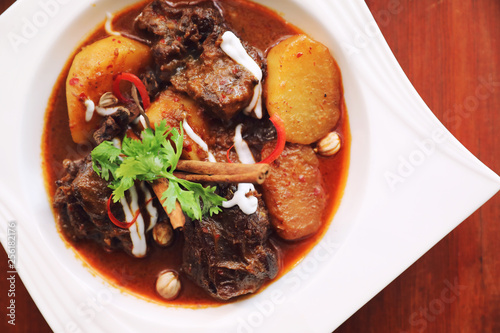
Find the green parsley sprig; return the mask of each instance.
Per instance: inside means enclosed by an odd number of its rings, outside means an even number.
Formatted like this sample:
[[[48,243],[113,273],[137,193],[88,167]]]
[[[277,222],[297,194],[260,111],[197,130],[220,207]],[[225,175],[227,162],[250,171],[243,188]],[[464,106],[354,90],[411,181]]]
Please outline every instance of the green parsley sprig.
[[[113,201],[117,202],[124,196],[126,191],[133,186],[135,181],[152,181],[162,178],[168,179],[169,184],[168,188],[162,195],[163,204],[169,214],[174,209],[176,200],[178,201],[184,213],[192,219],[201,220],[202,216],[216,214],[221,211],[220,206],[225,199],[215,194],[216,187],[204,187],[200,184],[177,178],[173,173],[181,156],[183,144],[183,127],[180,123],[180,132],[174,128],[167,127],[165,119],[155,128],[157,130],[147,129],[142,132],[142,141],[136,140],[126,137],[122,140],[122,149],[115,147],[111,141],[104,141],[91,152],[93,168],[98,175],[111,183],[109,187],[113,189]]]

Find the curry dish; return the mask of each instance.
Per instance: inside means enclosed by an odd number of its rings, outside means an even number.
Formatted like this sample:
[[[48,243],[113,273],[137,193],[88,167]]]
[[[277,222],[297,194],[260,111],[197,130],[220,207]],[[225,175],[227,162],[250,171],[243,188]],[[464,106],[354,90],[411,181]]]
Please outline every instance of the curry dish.
[[[340,70],[328,49],[266,7],[244,0],[171,1],[156,0],[139,3],[111,16],[80,44],[60,75],[47,109],[42,150],[46,182],[59,231],[65,240],[93,270],[115,285],[140,297],[160,303],[187,306],[211,306],[233,301],[257,292],[295,266],[324,235],[340,202],[347,176],[350,140],[348,119],[344,104]]]

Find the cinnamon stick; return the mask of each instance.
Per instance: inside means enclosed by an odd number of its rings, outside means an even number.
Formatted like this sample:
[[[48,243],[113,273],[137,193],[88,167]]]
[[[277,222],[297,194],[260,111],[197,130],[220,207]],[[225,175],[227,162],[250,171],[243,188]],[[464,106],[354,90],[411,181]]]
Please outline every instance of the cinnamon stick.
[[[269,173],[269,164],[247,164],[225,163],[217,163],[200,161],[184,160],[179,160],[176,170],[191,173],[189,174],[178,172],[174,172],[174,175],[180,178],[196,182],[210,182],[253,183],[262,184],[265,180]]]
[[[174,175],[179,178],[194,182],[233,183],[253,183],[262,184],[265,180],[269,173],[269,164],[246,164],[218,163],[187,160],[180,160],[177,165]],[[181,228],[185,225],[185,217],[181,207],[177,200],[175,206],[171,213],[166,212],[170,219],[171,224],[174,229]],[[168,179],[159,179],[152,182],[153,190],[163,206],[164,200],[161,200],[162,195],[168,188]]]
[[[178,201],[176,201],[175,206],[171,213],[168,213],[164,207],[165,211],[169,217],[171,224],[174,229],[182,228],[185,223],[185,217],[181,207]],[[163,204],[165,200],[161,200],[163,194],[168,188],[168,180],[164,179],[160,179],[153,181],[152,186],[155,193],[163,208]]]
[[[253,183],[262,184],[265,179],[265,174],[258,172],[253,172],[241,174],[234,175],[214,174],[207,174],[209,175],[202,174],[198,174],[179,172],[174,172],[174,176],[183,179],[193,182],[200,182],[223,183]]]

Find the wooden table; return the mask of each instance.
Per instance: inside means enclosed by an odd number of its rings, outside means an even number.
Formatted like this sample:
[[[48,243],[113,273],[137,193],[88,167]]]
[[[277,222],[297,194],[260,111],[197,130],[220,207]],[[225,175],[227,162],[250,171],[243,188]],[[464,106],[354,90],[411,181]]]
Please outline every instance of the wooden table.
[[[429,107],[451,132],[475,155],[496,172],[500,174],[500,142],[496,126],[500,127],[500,0],[366,0],[392,50],[408,77]],[[500,332],[500,195],[498,194],[471,216],[337,329],[335,333],[360,332]],[[0,282],[0,305],[1,313],[0,332],[50,332],[50,329],[19,280],[16,286],[16,325],[14,329],[7,324],[5,318],[7,283],[3,273]],[[6,272],[6,253],[0,250],[0,272]],[[0,13],[5,10],[14,0],[0,0]],[[481,89],[481,98],[473,98],[478,94],[477,89]],[[478,104],[468,104],[472,100],[478,100]]]

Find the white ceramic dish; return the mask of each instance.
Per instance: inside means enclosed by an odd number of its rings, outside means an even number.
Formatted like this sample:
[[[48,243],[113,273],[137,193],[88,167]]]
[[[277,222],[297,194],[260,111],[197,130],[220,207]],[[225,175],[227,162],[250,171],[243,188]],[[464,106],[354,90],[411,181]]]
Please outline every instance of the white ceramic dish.
[[[352,134],[351,164],[344,198],[330,229],[319,245],[292,271],[259,294],[249,299],[221,307],[195,310],[160,306],[123,293],[91,274],[63,243],[56,230],[43,182],[41,160],[41,139],[45,109],[53,86],[66,60],[82,38],[103,20],[106,11],[115,11],[134,1],[18,0],[0,19],[1,78],[0,91],[3,106],[0,115],[12,125],[4,126],[0,134],[1,149],[0,178],[0,229],[2,245],[6,246],[7,222],[17,221],[17,253],[19,274],[43,315],[55,332],[147,332],[152,331],[194,332],[331,332],[359,308],[499,190],[500,178],[482,164],[452,137],[422,101],[395,60],[363,0],[267,0],[257,1],[282,13],[285,18],[328,46],[336,58],[342,71]]]

